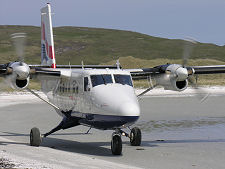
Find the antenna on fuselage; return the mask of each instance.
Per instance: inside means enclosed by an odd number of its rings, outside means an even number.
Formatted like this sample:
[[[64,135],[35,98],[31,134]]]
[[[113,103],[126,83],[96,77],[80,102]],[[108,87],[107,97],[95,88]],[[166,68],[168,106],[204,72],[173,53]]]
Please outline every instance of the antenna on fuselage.
[[[81,61],[82,69],[84,69],[84,63],[85,62]]]
[[[71,71],[71,65],[69,60],[69,65]]]
[[[120,69],[120,65],[119,58],[116,63],[117,69]]]

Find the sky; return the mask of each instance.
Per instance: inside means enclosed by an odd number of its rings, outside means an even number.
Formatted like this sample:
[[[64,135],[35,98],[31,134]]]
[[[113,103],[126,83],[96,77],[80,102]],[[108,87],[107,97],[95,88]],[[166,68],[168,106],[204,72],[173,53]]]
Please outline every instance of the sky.
[[[146,34],[153,36],[174,39],[183,39],[190,37],[200,42],[209,43],[213,43],[219,45],[225,45],[225,0],[110,0],[48,0],[0,0],[0,25],[29,25],[40,26],[40,9],[45,6],[47,2],[50,2],[54,15],[52,16],[53,26],[71,26],[88,27],[107,28],[134,31]]]

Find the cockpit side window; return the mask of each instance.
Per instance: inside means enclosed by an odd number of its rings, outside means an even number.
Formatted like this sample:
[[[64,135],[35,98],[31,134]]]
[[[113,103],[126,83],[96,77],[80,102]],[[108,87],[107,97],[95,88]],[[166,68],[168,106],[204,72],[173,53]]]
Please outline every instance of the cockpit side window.
[[[112,76],[108,74],[104,74],[106,75],[91,75],[91,80],[93,88],[94,87],[98,85],[105,84],[113,83],[112,78]]]
[[[122,84],[123,85],[128,85],[133,87],[132,81],[130,76],[128,75],[122,75],[116,74],[118,75],[114,75],[115,82],[118,83]]]

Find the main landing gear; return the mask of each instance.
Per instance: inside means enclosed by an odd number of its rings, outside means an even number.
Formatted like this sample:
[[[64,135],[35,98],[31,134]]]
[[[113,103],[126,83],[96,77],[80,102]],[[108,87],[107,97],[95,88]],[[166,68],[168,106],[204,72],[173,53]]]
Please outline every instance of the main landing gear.
[[[121,136],[125,136],[129,138],[130,138],[130,142],[131,146],[140,146],[141,144],[141,131],[139,128],[135,127],[133,129],[132,127],[130,134],[128,134],[122,130],[120,129],[116,129],[114,133],[112,134],[111,149],[113,155],[121,155],[122,153],[122,141]],[[46,137],[51,134],[61,129],[63,129],[62,124],[64,123],[60,123],[57,127],[53,129],[49,132],[43,135],[42,136],[38,128],[35,127],[31,129],[30,134],[30,145],[32,146],[36,146],[36,147],[40,146],[43,137]]]
[[[130,133],[130,142],[132,146],[140,146],[141,144],[141,137],[142,139],[141,134],[141,130],[139,128],[136,127],[132,128],[132,129]]]
[[[36,146],[37,147],[41,144],[42,140],[42,138],[40,132],[38,128],[35,127],[31,129],[30,134],[30,145],[32,146]]]
[[[139,128],[135,127],[133,129],[132,127],[130,134],[128,134],[120,129],[116,129],[116,131],[112,134],[111,149],[113,155],[121,155],[122,151],[122,142],[121,135],[124,136],[128,137],[130,138],[130,142],[131,146],[140,146],[141,144],[141,130]]]
[[[30,145],[32,146],[36,146],[36,147],[40,146],[41,143],[43,138],[48,136],[55,132],[60,130],[63,129],[72,128],[70,127],[78,126],[79,124],[78,119],[76,119],[64,118],[59,124],[59,125],[54,128],[50,131],[42,135],[41,134],[38,128],[35,127],[31,129],[30,134]]]
[[[60,122],[60,126],[59,124],[56,128],[53,129],[49,132],[43,135],[42,136],[39,129],[35,127],[31,129],[30,134],[30,145],[33,146],[39,147],[42,141],[42,138],[45,137],[46,137],[51,134],[63,128],[62,127],[62,126]]]
[[[46,137],[51,134],[61,129],[65,129],[63,127],[63,122],[60,123],[60,124],[49,132],[42,135],[41,134],[39,129],[35,127],[31,129],[30,134],[30,145],[32,146],[36,146],[36,147],[40,146],[41,142],[42,142],[42,138]]]

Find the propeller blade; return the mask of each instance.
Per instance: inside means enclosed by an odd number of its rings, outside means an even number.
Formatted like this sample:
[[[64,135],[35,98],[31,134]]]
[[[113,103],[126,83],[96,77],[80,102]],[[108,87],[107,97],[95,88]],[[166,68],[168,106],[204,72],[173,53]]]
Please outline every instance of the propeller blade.
[[[184,40],[184,44],[185,42],[184,46],[183,59],[182,57],[183,62],[182,60],[182,66],[185,67],[186,67],[186,66],[188,62],[189,57],[190,59],[191,53],[193,50],[194,44],[197,44],[197,41],[192,38],[187,38],[185,39]]]
[[[192,87],[194,91],[194,94],[198,96],[196,97],[199,98],[200,102],[204,102],[208,97],[211,94],[205,90],[206,89],[200,88],[197,84],[197,76],[193,76],[193,69],[191,67],[187,67],[188,61],[188,60],[190,57],[193,50],[195,44],[197,44],[197,41],[192,38],[185,38],[184,41],[184,49],[182,61],[182,66],[187,69],[188,73],[188,81],[189,83]]]
[[[15,34],[11,34],[11,38],[13,42],[15,49],[18,59],[18,61],[23,62],[24,62],[24,50],[26,39],[26,33],[13,33]]]
[[[200,101],[201,103],[205,101],[210,95],[210,93],[206,90],[204,88],[200,88],[197,83],[197,75],[196,77],[192,76],[189,76],[188,81],[190,85],[191,85],[194,90],[194,93]]]

